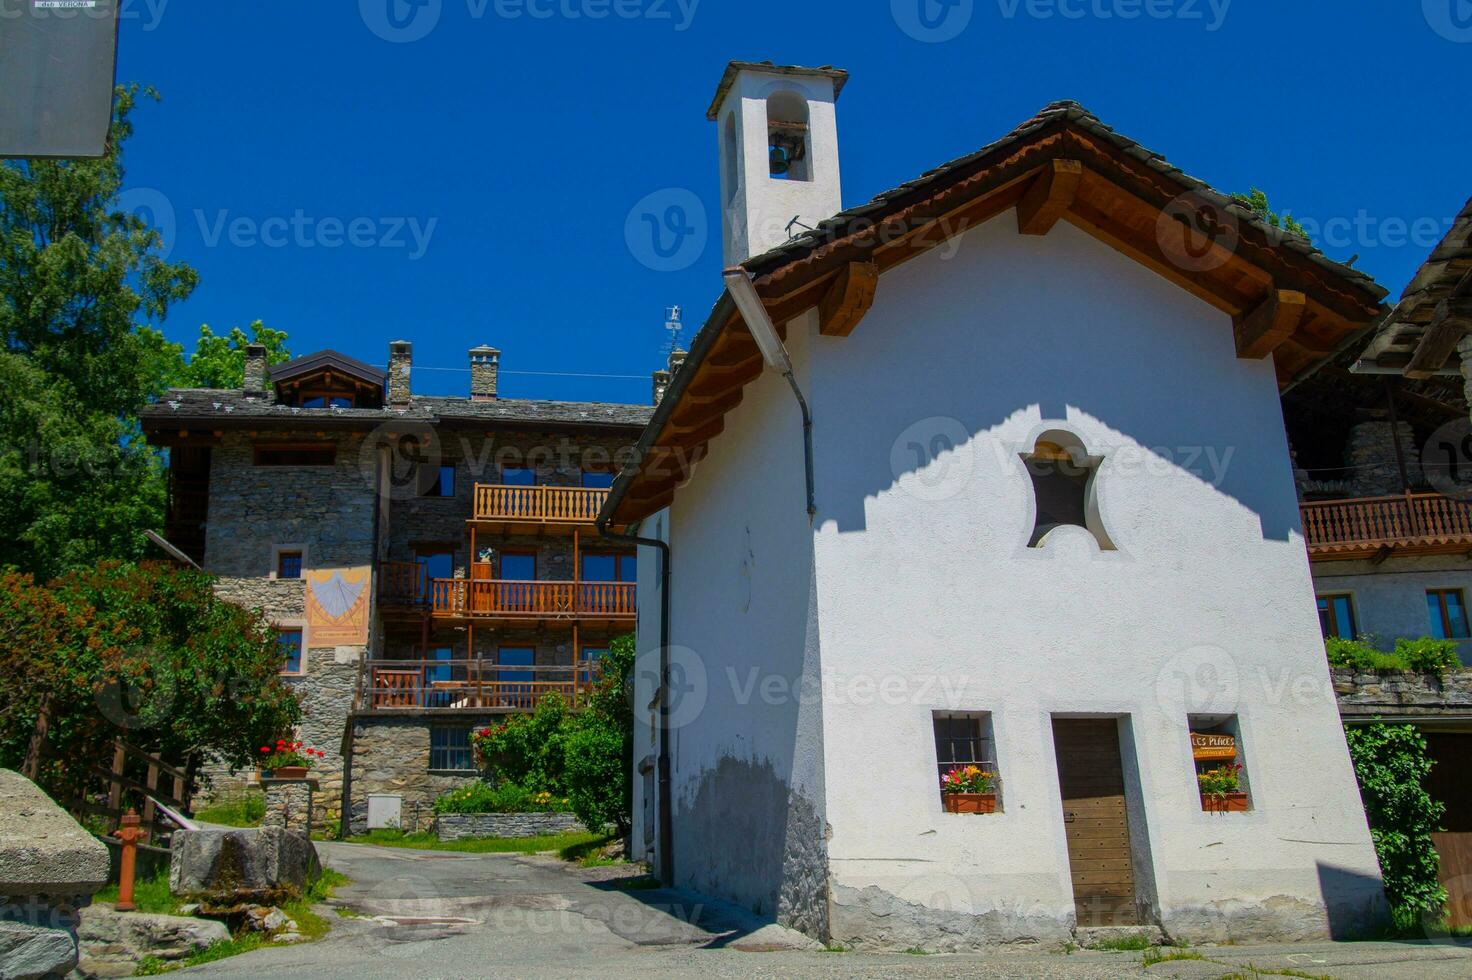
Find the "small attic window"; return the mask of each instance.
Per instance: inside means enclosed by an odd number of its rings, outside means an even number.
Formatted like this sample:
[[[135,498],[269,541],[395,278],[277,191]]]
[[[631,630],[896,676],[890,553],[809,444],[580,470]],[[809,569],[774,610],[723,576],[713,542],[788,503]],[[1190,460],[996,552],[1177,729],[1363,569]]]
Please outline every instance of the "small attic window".
[[[773,179],[811,181],[813,176],[811,153],[808,102],[794,92],[777,92],[767,100],[769,141],[769,172]]]
[[[1064,526],[1077,526],[1091,532],[1102,550],[1115,550],[1098,514],[1094,493],[1094,481],[1102,458],[1089,456],[1080,440],[1070,432],[1050,431],[1037,438],[1032,453],[1023,454],[1022,459],[1032,480],[1035,504],[1035,522],[1027,547],[1040,548],[1051,531]]]

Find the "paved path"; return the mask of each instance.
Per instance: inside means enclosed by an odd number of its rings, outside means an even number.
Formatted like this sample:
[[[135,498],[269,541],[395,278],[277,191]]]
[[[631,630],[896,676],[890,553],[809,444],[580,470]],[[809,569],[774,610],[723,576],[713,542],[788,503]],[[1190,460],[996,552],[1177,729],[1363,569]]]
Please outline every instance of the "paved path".
[[[376,980],[380,978],[543,977],[593,976],[615,980],[673,976],[741,980],[771,977],[997,977],[1080,978],[1155,977],[1210,980],[1247,971],[1245,967],[1356,980],[1389,977],[1441,980],[1472,978],[1472,946],[1378,943],[1200,949],[1212,962],[1178,961],[1142,968],[1139,954],[1006,952],[986,955],[938,956],[833,953],[792,947],[812,944],[775,926],[753,932],[757,924],[735,909],[679,892],[620,890],[598,880],[619,873],[609,869],[578,871],[546,856],[468,855],[327,844],[319,845],[326,863],[349,875],[354,883],[340,890],[333,903],[369,918],[333,918],[333,934],[316,944],[263,950],[184,972],[197,977]]]

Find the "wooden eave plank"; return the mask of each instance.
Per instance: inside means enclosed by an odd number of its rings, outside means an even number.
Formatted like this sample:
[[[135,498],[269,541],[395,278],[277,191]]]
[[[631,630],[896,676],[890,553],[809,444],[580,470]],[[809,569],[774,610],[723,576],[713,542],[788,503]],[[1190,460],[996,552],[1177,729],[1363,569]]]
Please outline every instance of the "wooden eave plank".
[[[1019,233],[1026,235],[1046,235],[1072,204],[1082,176],[1083,166],[1078,160],[1054,159],[1031,184],[1016,208]]]
[[[739,405],[743,396],[744,389],[738,388],[718,401],[694,406],[688,406],[681,404],[667,422],[661,435],[661,439],[671,435],[695,431]]]
[[[1472,331],[1472,297],[1449,297],[1436,305],[1431,319],[1404,372],[1406,377],[1417,380],[1429,378],[1443,367],[1462,339]]]

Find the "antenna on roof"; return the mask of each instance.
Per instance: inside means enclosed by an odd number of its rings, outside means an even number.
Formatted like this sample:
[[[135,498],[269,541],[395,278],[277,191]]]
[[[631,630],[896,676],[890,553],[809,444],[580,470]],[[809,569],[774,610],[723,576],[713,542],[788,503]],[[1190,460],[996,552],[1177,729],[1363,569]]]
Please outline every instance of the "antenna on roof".
[[[665,349],[667,355],[681,349],[683,325],[682,318],[682,309],[678,306],[671,306],[666,308],[665,315],[665,328],[669,335],[669,339]]]

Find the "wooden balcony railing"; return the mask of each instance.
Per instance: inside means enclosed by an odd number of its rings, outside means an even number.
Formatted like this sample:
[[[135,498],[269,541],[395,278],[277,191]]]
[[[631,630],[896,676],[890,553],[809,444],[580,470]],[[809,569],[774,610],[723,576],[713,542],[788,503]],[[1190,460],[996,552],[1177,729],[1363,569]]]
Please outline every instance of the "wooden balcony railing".
[[[636,613],[636,592],[634,583],[576,583],[569,581],[524,581],[439,579],[432,582],[432,607],[435,615],[479,617],[543,619],[592,617],[601,618],[633,618]]]
[[[580,666],[504,666],[487,658],[446,660],[382,660],[364,661],[358,705],[370,711],[501,712],[527,712],[535,710],[542,700],[554,694],[578,708],[599,678],[597,663]]]
[[[474,520],[573,525],[593,523],[609,494],[610,490],[573,487],[476,485],[474,499]]]
[[[1358,558],[1393,552],[1430,554],[1472,549],[1472,502],[1433,493],[1304,503],[1301,507],[1305,538],[1311,558]]]
[[[378,586],[380,602],[390,605],[419,605],[425,602],[428,594],[427,581],[427,568],[418,562],[379,562]]]

